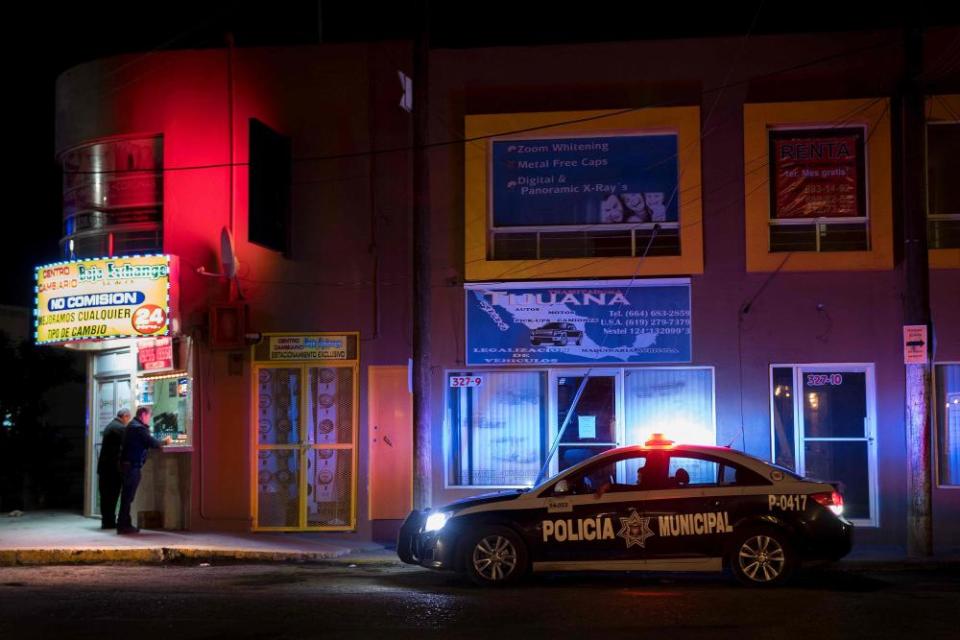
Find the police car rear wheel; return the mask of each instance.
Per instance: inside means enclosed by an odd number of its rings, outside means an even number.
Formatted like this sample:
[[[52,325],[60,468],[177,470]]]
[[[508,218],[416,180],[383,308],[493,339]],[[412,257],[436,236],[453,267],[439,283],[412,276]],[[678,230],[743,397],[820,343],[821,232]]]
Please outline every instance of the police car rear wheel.
[[[789,578],[794,565],[793,551],[785,535],[779,531],[763,529],[749,532],[739,538],[730,559],[731,568],[740,582],[749,586],[772,586],[781,584]]]
[[[520,538],[510,529],[503,527],[488,527],[477,533],[465,547],[466,554],[465,563],[469,576],[475,583],[483,585],[501,585],[514,582],[526,572],[527,564],[526,550]]]

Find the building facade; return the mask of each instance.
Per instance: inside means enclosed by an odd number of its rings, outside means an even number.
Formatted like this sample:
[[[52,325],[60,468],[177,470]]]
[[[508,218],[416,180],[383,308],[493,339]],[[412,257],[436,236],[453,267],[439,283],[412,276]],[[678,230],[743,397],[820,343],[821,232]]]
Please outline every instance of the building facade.
[[[117,335],[40,322],[59,341],[89,350],[88,477],[104,420],[122,404],[151,403],[179,445],[157,456],[139,510],[159,513],[166,527],[199,529],[356,531],[358,535],[389,536],[411,507],[413,452],[408,366],[414,322],[431,333],[432,491],[435,504],[483,491],[527,486],[605,448],[642,441],[657,431],[679,440],[726,445],[839,484],[861,541],[899,545],[905,540],[907,459],[904,444],[903,243],[898,141],[901,106],[895,96],[904,65],[899,33],[754,37],[748,40],[714,39],[431,51],[429,83],[430,310],[412,306],[412,120],[400,104],[413,50],[406,43],[166,52],[93,61],[64,73],[57,87],[57,148],[65,176],[63,256],[67,267],[116,271],[117,292],[149,255],[166,256],[169,293],[163,319],[137,298]],[[943,545],[960,533],[960,363],[960,212],[950,152],[957,148],[960,83],[948,64],[952,29],[926,33],[929,273],[934,345],[934,540]],[[90,475],[85,508],[98,509]]]

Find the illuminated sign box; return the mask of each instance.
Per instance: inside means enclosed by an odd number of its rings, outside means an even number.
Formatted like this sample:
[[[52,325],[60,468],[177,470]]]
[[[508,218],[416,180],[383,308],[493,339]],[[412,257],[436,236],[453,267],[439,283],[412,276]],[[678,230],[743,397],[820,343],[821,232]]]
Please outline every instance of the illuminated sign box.
[[[142,338],[137,341],[137,369],[139,373],[147,372],[151,373],[174,370],[174,348],[173,337],[160,337],[158,338]]]
[[[151,255],[80,260],[44,265],[36,268],[35,339],[38,344],[63,343],[78,341],[117,338],[166,336],[172,334],[171,322],[176,290],[178,264],[175,256]]]

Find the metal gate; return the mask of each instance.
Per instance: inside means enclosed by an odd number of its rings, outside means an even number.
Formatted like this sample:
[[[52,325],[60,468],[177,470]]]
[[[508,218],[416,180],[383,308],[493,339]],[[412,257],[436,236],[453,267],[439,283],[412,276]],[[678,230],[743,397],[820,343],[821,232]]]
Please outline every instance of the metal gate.
[[[253,403],[254,436],[253,509],[255,530],[295,531],[312,530],[352,530],[356,527],[358,392],[357,340],[354,334],[269,334],[254,348]],[[344,344],[344,349],[310,348],[317,344]]]

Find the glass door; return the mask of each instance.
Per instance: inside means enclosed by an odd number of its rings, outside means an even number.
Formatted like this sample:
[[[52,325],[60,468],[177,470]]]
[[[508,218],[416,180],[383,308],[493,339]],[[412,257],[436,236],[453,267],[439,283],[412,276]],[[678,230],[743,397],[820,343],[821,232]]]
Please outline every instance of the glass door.
[[[872,365],[804,365],[789,367],[773,367],[771,371],[774,461],[794,467],[799,474],[837,485],[844,497],[845,515],[857,525],[877,526],[877,494],[874,383]]]
[[[92,450],[92,464],[88,465],[88,481],[90,486],[88,512],[92,515],[96,516],[100,515],[99,483],[97,473],[97,466],[102,444],[103,429],[116,417],[118,410],[125,407],[132,410],[131,405],[131,381],[129,377],[116,377],[114,378],[96,378],[94,390],[94,409],[93,413],[94,427],[91,434]]]
[[[621,414],[620,404],[622,377],[619,371],[598,370],[590,372],[582,393],[559,440],[555,461],[551,461],[554,473],[558,473],[603,451],[616,447],[622,439],[622,428],[618,419]],[[552,406],[556,408],[551,421],[551,442],[555,441],[571,409],[575,397],[584,379],[586,371],[553,371],[551,390],[554,395]]]

